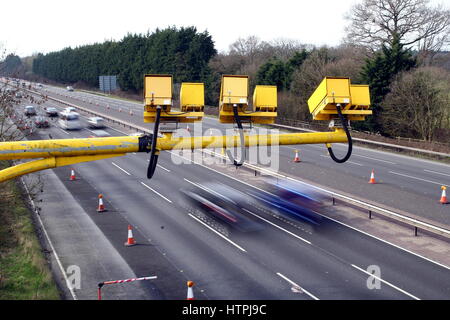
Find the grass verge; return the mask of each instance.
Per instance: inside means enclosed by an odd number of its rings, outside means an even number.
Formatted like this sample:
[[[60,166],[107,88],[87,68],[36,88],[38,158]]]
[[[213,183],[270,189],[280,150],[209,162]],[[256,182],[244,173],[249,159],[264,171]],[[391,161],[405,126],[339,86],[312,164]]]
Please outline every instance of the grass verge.
[[[0,300],[51,300],[60,299],[59,293],[44,255],[33,224],[32,214],[27,206],[17,180],[10,180],[0,184]],[[8,162],[4,161],[0,161],[0,170],[9,166]]]

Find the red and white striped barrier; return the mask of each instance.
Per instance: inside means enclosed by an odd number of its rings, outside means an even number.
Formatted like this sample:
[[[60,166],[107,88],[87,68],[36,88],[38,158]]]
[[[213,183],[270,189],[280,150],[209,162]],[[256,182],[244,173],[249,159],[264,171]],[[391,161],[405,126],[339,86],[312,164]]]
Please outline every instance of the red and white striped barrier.
[[[150,277],[133,278],[122,280],[108,281],[102,282],[98,284],[98,300],[102,300],[101,290],[104,285],[108,285],[115,284],[132,282],[137,281],[148,280],[152,280],[157,279],[157,276],[148,276]]]

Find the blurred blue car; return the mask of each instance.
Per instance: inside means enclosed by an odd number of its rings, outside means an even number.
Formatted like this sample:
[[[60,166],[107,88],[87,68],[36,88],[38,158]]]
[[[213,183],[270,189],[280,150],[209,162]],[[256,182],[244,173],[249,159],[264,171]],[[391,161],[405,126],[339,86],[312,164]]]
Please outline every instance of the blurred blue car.
[[[263,227],[261,223],[253,218],[248,216],[243,209],[248,205],[248,196],[245,194],[228,186],[218,183],[203,183],[189,189],[182,189],[181,191],[185,198],[192,207],[199,210],[208,215],[242,232],[251,232],[263,230]]]
[[[254,191],[248,191],[248,194],[259,201],[266,208],[271,211],[284,216],[298,220],[302,220],[316,225],[320,224],[323,218],[319,213],[325,208],[325,201],[330,199],[312,188],[300,183],[294,181],[286,180],[275,181],[270,179],[267,183],[266,193],[258,190]]]

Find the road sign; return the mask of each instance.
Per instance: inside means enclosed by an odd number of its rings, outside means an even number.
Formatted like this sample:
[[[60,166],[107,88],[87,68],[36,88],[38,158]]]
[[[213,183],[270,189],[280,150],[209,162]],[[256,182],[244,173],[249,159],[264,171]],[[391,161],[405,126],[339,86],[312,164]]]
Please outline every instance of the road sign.
[[[99,85],[100,91],[107,92],[109,93],[117,89],[117,76],[99,76]]]

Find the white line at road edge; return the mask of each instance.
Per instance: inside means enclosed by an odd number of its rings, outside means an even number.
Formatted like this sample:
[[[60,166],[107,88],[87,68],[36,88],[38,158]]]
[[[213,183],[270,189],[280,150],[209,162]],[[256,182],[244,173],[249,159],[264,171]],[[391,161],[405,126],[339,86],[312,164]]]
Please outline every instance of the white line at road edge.
[[[113,162],[111,162],[112,164],[113,165],[128,175],[131,176],[131,174],[119,166]]]
[[[406,295],[416,300],[420,300],[419,298],[409,293],[404,290],[399,288],[392,284],[380,278],[353,264],[351,266],[360,271],[382,282],[401,292]]]
[[[285,280],[293,286],[299,288],[309,296],[315,300],[321,300],[315,296],[297,284],[291,280],[287,278],[287,277],[280,273],[276,273],[277,275]]]
[[[58,126],[55,125],[56,129],[57,128],[67,135],[69,135],[71,134]]]
[[[366,156],[355,154],[351,154],[354,156],[365,158],[376,161],[378,161],[391,164],[394,165],[396,165],[396,163],[390,161],[384,160],[379,159]]]
[[[209,226],[205,223],[196,217],[189,213],[188,215],[192,218],[196,220],[198,222],[205,226],[230,243],[236,247],[240,250],[244,252],[248,252],[246,250],[229,239],[214,229]]]
[[[360,166],[364,166],[364,165],[354,162],[347,160],[346,163],[349,163]],[[329,158],[329,156],[325,155],[320,155],[320,157],[327,158]]]
[[[42,229],[49,244],[51,249],[51,251],[54,255],[56,261],[65,280],[68,288],[74,300],[78,300],[78,299],[73,289],[64,269],[57,253],[50,238],[40,217],[39,214],[35,214],[38,219]],[[29,193],[29,190],[22,178],[21,177],[21,181],[27,193],[29,200],[31,203],[34,210],[35,210],[36,206]]]
[[[445,269],[450,270],[450,267],[416,253],[392,243],[388,241],[377,237],[364,231],[358,229],[328,216],[322,215],[326,218],[355,231],[394,247],[410,254],[437,265]],[[256,189],[269,194],[271,194],[267,191],[257,187],[233,177],[204,165],[170,151],[167,151],[174,155],[189,161],[193,163],[206,168],[221,175],[225,176],[240,183]],[[327,193],[334,194],[324,189],[316,186],[310,185],[306,183],[296,179],[289,177],[285,177],[288,179],[302,183],[306,185],[311,186],[319,190],[321,190]],[[264,171],[270,172],[272,171],[263,168]],[[271,172],[272,174],[277,174],[275,173]]]
[[[426,172],[437,174],[446,176],[450,177],[450,175],[448,174],[446,174],[430,170],[424,169],[425,173]]]
[[[167,198],[149,186],[142,182],[140,183],[147,188],[152,191],[156,194],[170,203],[172,203],[172,201]]]
[[[269,224],[270,224],[279,229],[298,239],[311,245],[311,242],[289,231],[266,219],[259,216],[248,210],[244,208],[241,208],[245,211],[262,220]]]
[[[446,184],[442,183],[428,180],[412,176],[395,172],[391,171],[388,172],[390,173],[401,176],[407,177],[413,179],[422,181],[438,185],[443,186],[449,186]]]

